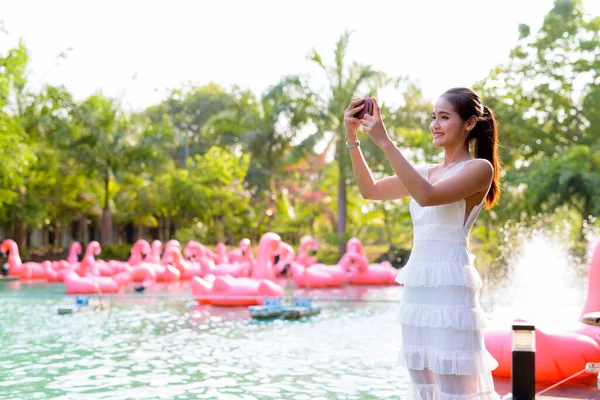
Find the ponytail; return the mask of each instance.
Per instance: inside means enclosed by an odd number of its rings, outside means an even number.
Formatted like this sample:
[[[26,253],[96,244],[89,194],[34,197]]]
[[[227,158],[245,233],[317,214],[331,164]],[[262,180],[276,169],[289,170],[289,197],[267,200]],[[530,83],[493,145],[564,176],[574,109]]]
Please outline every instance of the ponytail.
[[[500,161],[498,153],[498,135],[497,124],[494,112],[490,107],[484,105],[482,115],[478,120],[474,128],[470,133],[468,138],[474,142],[474,157],[488,160],[493,167],[493,179],[488,193],[486,197],[486,209],[490,209],[498,202],[500,195]]]
[[[475,127],[468,134],[467,141],[473,142],[473,146],[474,157],[488,160],[493,167],[493,179],[485,200],[487,210],[499,202],[500,192],[500,159],[498,153],[498,133],[497,124],[494,112],[490,107],[484,106],[478,94],[471,89],[467,88],[454,88],[445,92],[443,95],[452,105],[463,121],[467,121],[471,117],[475,116],[477,120]]]

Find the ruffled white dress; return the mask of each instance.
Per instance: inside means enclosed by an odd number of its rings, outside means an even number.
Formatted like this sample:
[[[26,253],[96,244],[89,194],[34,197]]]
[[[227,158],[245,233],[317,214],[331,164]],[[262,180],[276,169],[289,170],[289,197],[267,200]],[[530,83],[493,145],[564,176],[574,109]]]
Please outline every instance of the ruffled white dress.
[[[473,265],[474,257],[468,250],[469,233],[484,204],[484,200],[474,207],[466,219],[466,200],[438,206],[422,207],[412,199],[410,203],[410,211],[414,227],[414,242],[409,261],[397,276],[396,281],[404,285],[402,302],[399,312],[399,319],[402,329],[402,348],[399,362],[408,369],[412,379],[412,399],[425,400],[435,399],[446,400],[500,400],[495,391],[491,371],[499,365],[485,348],[483,331],[487,318],[479,303],[477,293],[482,284],[479,274]],[[456,165],[439,179],[446,179],[474,160],[466,160]],[[428,180],[429,167],[417,169]]]

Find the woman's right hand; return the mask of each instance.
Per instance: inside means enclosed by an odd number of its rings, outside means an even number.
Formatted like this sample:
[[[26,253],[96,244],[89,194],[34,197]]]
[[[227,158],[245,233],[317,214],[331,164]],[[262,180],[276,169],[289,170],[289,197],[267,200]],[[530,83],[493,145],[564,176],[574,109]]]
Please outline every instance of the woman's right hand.
[[[361,121],[353,116],[364,107],[364,104],[360,104],[365,100],[362,98],[354,98],[350,103],[344,113],[344,119],[346,139],[346,143],[353,143],[357,141],[357,135],[358,129],[361,125]]]

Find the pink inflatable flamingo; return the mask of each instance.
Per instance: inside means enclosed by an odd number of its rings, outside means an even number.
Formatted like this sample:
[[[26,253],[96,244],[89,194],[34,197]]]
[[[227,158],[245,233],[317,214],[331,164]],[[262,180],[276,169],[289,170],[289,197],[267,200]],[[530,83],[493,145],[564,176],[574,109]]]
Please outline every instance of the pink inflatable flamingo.
[[[153,240],[151,244],[151,252],[149,256],[148,258],[147,256],[147,261],[154,264],[160,264],[161,261],[162,245],[161,241],[157,240]]]
[[[348,278],[348,282],[352,284],[386,285],[391,285],[395,284],[395,279],[399,271],[393,267],[389,261],[385,261],[379,264],[369,264],[364,249],[362,242],[357,238],[353,238],[348,241],[346,246],[347,254],[354,253],[362,257],[362,261],[357,263],[359,269],[352,269]]]
[[[592,254],[588,269],[588,279],[587,296],[581,312],[581,317],[589,313],[596,312],[600,312],[600,242],[598,242]],[[581,332],[597,340],[597,336],[600,332],[600,328],[593,328],[591,329],[585,329]],[[589,325],[585,326],[589,328]]]
[[[315,239],[309,236],[301,241],[300,249],[299,247],[298,255],[295,261],[300,264],[306,267],[310,266],[318,262],[316,256],[312,255],[308,255],[309,249],[313,254],[317,252],[318,248],[318,243]]]
[[[241,268],[241,276],[248,277],[254,266],[256,262],[253,252],[250,239],[242,239],[240,243],[241,257],[238,261],[233,262],[232,264],[239,264]],[[222,268],[222,265],[217,266]],[[237,276],[232,274],[233,277]]]
[[[82,276],[90,275],[99,276],[114,276],[113,270],[107,263],[101,260],[96,260],[95,256],[99,255],[102,251],[101,246],[98,241],[91,241],[86,248],[86,250],[79,267],[79,275]]]
[[[89,276],[82,277],[73,271],[68,271],[64,277],[64,282],[67,294],[97,294],[116,293],[122,291],[127,284],[132,280],[129,272],[122,272],[113,277]]]
[[[79,271],[79,263],[74,265],[75,264],[70,264],[65,260],[59,260],[61,261],[52,262],[52,267],[55,271],[57,275],[56,277],[56,281],[63,282],[64,276],[70,272],[74,272]]]
[[[190,279],[196,276],[203,276],[203,270],[199,262],[190,262],[186,261],[180,251],[175,248],[171,249],[172,253],[172,258],[174,261],[174,266],[179,270],[180,274],[180,279]]]
[[[8,254],[8,259],[9,269],[8,274],[11,276],[17,276],[21,279],[47,279],[46,269],[41,263],[29,262],[22,263],[19,252],[17,243],[11,239],[5,239],[0,246],[0,250],[4,255]]]
[[[41,263],[44,269],[46,274],[46,278],[48,282],[60,282],[62,279],[58,272],[53,266],[51,261],[46,260]]]
[[[248,242],[248,251],[244,252],[244,261],[228,264],[215,264],[215,263],[210,251],[203,245],[195,241],[190,241],[186,246],[185,254],[187,258],[192,258],[200,264],[203,272],[203,276],[208,275],[213,275],[217,276],[226,275],[230,275],[234,277],[248,277],[254,263],[249,240]]]
[[[155,267],[160,265],[144,261],[145,257],[150,256],[151,249],[150,245],[146,240],[140,239],[134,243],[130,251],[130,256],[128,260],[126,270],[130,272],[132,281],[137,282],[152,282],[156,280],[156,274]]]
[[[587,321],[592,323],[590,325],[576,320],[570,325],[566,321],[564,330],[558,331],[551,331],[537,327],[535,332],[536,350],[536,368],[535,375],[536,381],[545,382],[562,380],[584,369],[587,362],[600,362],[600,308],[600,242],[596,247],[589,265],[587,297],[582,310],[581,321]],[[485,333],[486,348],[499,363],[499,367],[493,371],[493,376],[509,377],[511,372],[512,354],[512,327],[501,329],[486,328]],[[585,373],[581,379],[591,380],[595,377]]]
[[[346,253],[336,265],[328,265],[320,263],[313,265],[309,267],[305,267],[297,263],[292,263],[291,270],[292,280],[300,287],[316,288],[331,287],[339,287],[344,285],[348,282],[349,274],[348,270],[353,265],[362,263],[362,257],[356,253]]]
[[[216,264],[230,264],[230,261],[227,253],[225,244],[221,242],[219,242],[216,246],[216,251],[217,257]]]
[[[152,265],[148,263],[141,263],[137,265],[130,268],[129,272],[131,279],[131,281],[136,282],[145,282],[149,283],[157,280],[156,272]]]
[[[162,265],[166,265],[171,264],[173,262],[171,249],[174,248],[181,250],[181,246],[178,240],[169,240],[165,246],[163,254],[163,256],[160,262]]]
[[[67,294],[95,294],[116,293],[123,290],[126,285],[131,281],[131,276],[128,271],[122,272],[114,276],[97,276],[97,267],[93,261],[94,254],[101,252],[98,242],[93,241],[88,244],[86,251],[86,255],[82,261],[80,267],[79,275],[74,271],[68,271],[64,273],[63,280],[66,288]]]
[[[193,277],[191,283],[192,289],[192,293],[198,302],[207,304],[230,305],[249,305],[262,304],[264,296],[276,296],[278,297],[283,295],[283,288],[271,280],[263,278],[236,278],[227,275],[221,276],[208,275],[205,279],[198,277]],[[273,258],[278,251],[281,240],[277,234],[271,233],[266,233],[259,242],[258,257],[256,261],[257,270],[253,269],[259,275],[263,274],[274,277]]]
[[[249,238],[244,238],[240,240],[239,249],[232,250],[227,252],[227,257],[230,263],[241,262],[247,261],[245,257],[247,249],[251,249],[251,242]]]
[[[272,232],[266,232],[261,238],[259,242],[258,253],[256,261],[253,266],[250,277],[254,279],[275,279],[276,274],[273,261],[276,254],[278,253],[281,239],[278,235]]]
[[[317,269],[313,270],[300,264],[293,262],[290,268],[291,276],[295,284],[300,287],[317,288],[334,287],[332,275],[327,271]]]
[[[82,251],[82,247],[80,243],[76,241],[75,241],[71,243],[68,255],[66,261],[70,264],[79,264],[79,260],[78,257],[81,253]]]
[[[62,281],[62,276],[60,273],[61,270],[68,267],[72,270],[78,270],[80,262],[78,257],[82,251],[82,245],[76,241],[71,243],[69,251],[66,260],[52,261],[52,266],[54,270],[58,273],[58,277],[59,281]]]
[[[156,280],[159,282],[173,282],[179,280],[181,276],[181,273],[174,265],[175,260],[173,258],[173,249],[177,252],[181,252],[181,247],[180,243],[176,240],[169,240],[165,246],[162,259],[161,258],[160,264],[153,264],[156,274]]]
[[[215,252],[214,252],[199,242],[192,240],[186,245],[186,248],[189,248],[188,252],[190,255],[183,254],[187,257],[191,257],[193,252],[195,254],[196,260],[199,261],[198,256],[206,259],[212,261],[211,265],[216,265],[221,261],[221,257]]]
[[[171,264],[166,265],[162,265],[158,264],[159,265],[155,265],[156,281],[161,282],[175,282],[181,278],[181,273],[176,267]],[[176,249],[172,249],[169,251],[176,251]]]
[[[274,266],[276,274],[280,274],[284,272],[287,267],[291,266],[292,262],[294,262],[295,257],[295,253],[292,247],[288,244],[284,242],[281,242],[279,249],[278,259]]]
[[[250,270],[247,264],[233,263],[235,264],[219,264],[205,270],[204,275],[211,275],[220,276],[229,275],[236,278],[248,277],[250,273]]]
[[[189,261],[194,263],[198,263],[203,272],[202,275],[203,276],[209,273],[209,271],[215,268],[215,264],[213,259],[208,256],[208,252],[205,246],[198,242],[193,240],[189,240],[184,250],[184,255]]]
[[[100,270],[101,276],[110,276],[115,275],[121,272],[131,271],[131,266],[140,264],[146,254],[150,253],[150,246],[146,240],[141,239],[136,241],[130,250],[130,256],[127,262],[112,260],[105,262],[101,260],[96,260],[96,264]],[[106,267],[106,270],[101,270]]]
[[[367,264],[364,257],[361,256],[361,260],[357,263],[358,267],[357,269],[351,269],[348,278],[349,283],[354,284],[383,285],[390,285],[395,284],[396,275],[400,272],[393,267],[389,261],[385,261],[379,264]]]
[[[151,254],[151,249],[150,245],[145,239],[140,239],[135,242],[130,251],[130,256],[127,263],[130,266],[134,266],[139,265],[143,261]]]
[[[322,271],[331,274],[331,280],[330,285],[333,286],[338,287],[348,283],[351,275],[350,270],[357,269],[364,264],[364,257],[357,253],[352,252],[344,254],[340,260],[339,260],[337,265],[328,265],[320,263],[315,264],[309,267],[308,270]]]
[[[267,279],[257,280],[250,278],[235,278],[229,275],[215,277],[209,274],[205,279],[198,277],[191,278],[191,288],[192,294],[197,302],[204,304],[235,306],[242,306],[262,304],[265,297],[279,297],[283,296],[284,292],[283,288],[274,282]]]

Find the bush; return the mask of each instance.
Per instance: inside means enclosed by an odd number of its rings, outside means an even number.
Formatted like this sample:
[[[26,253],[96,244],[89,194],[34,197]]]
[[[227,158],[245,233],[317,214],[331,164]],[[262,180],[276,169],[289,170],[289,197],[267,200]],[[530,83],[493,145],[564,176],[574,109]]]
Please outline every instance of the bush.
[[[402,268],[407,262],[411,252],[410,250],[397,247],[393,246],[390,246],[389,250],[378,257],[375,262],[379,263],[386,260],[390,262],[395,268]]]
[[[130,250],[132,245],[128,244],[111,244],[102,246],[102,250],[100,254],[97,258],[106,261],[110,260],[123,261],[128,261],[130,254]]]
[[[332,245],[325,243],[319,243],[319,248],[315,255],[319,263],[322,263],[328,265],[335,265],[340,259],[338,251],[337,245]]]

